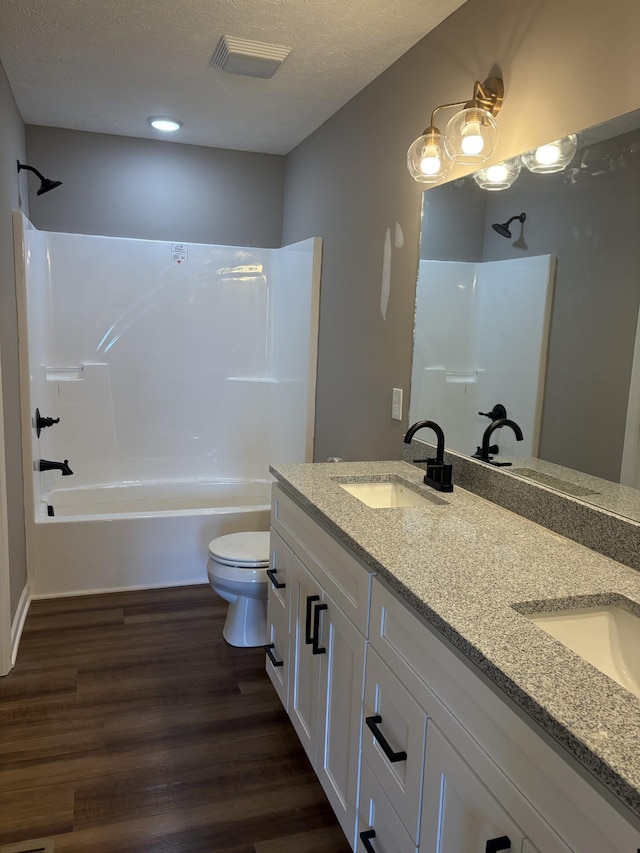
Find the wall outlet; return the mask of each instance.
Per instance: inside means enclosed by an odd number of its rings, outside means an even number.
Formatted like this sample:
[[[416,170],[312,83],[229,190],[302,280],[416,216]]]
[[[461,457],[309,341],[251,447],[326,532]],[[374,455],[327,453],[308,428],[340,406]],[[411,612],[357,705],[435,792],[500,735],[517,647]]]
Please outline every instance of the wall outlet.
[[[402,420],[402,410],[403,390],[400,388],[392,388],[392,408],[391,415],[392,419]]]

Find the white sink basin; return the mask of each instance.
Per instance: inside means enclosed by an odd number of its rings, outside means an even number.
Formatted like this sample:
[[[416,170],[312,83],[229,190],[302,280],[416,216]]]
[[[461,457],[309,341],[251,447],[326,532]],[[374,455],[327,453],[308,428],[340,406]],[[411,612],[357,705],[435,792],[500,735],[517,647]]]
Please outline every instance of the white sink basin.
[[[631,692],[640,698],[640,658],[638,654],[640,647],[640,617],[614,605],[573,610],[527,614],[527,617],[539,627]]]
[[[434,495],[420,494],[397,481],[378,481],[372,482],[339,483],[339,485],[366,505],[373,508],[384,508],[422,506],[432,506],[436,504],[443,504],[447,503]]]

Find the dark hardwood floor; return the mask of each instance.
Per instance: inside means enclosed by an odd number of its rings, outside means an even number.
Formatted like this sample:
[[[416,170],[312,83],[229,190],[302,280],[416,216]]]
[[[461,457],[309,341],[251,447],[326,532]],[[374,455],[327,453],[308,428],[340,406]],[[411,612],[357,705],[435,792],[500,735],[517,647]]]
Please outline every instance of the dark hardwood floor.
[[[221,633],[227,605],[207,586],[200,586],[37,601],[31,604],[15,669],[0,681],[0,845],[41,837],[54,838],[56,851],[97,853],[347,853],[350,849],[266,673],[263,650],[232,648],[225,643]]]

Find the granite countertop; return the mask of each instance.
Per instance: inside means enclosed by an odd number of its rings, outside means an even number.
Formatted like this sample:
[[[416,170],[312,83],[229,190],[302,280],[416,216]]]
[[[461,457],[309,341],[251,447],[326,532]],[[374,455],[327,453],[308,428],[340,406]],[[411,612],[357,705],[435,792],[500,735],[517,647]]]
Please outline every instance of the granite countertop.
[[[533,481],[547,487],[624,517],[640,521],[640,500],[638,490],[618,483],[542,460],[536,457],[520,457],[504,455],[500,461],[510,461],[513,466],[503,469],[503,473]]]
[[[324,463],[274,466],[270,470],[278,482],[444,636],[617,797],[640,818],[640,700],[529,621],[523,613],[613,602],[640,614],[640,572],[601,555],[458,487],[451,493],[440,493],[422,484],[423,471],[405,462]],[[433,499],[432,505],[389,509],[371,509],[340,487],[339,483],[383,479],[398,477]]]

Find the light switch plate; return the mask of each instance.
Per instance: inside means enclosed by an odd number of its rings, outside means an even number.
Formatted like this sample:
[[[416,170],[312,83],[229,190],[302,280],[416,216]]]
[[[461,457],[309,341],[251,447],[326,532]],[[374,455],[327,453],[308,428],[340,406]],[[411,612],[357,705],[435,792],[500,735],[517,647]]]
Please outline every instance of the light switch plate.
[[[392,391],[392,414],[391,412],[392,419],[401,420],[402,418],[402,410],[403,390],[400,388],[393,388]]]

